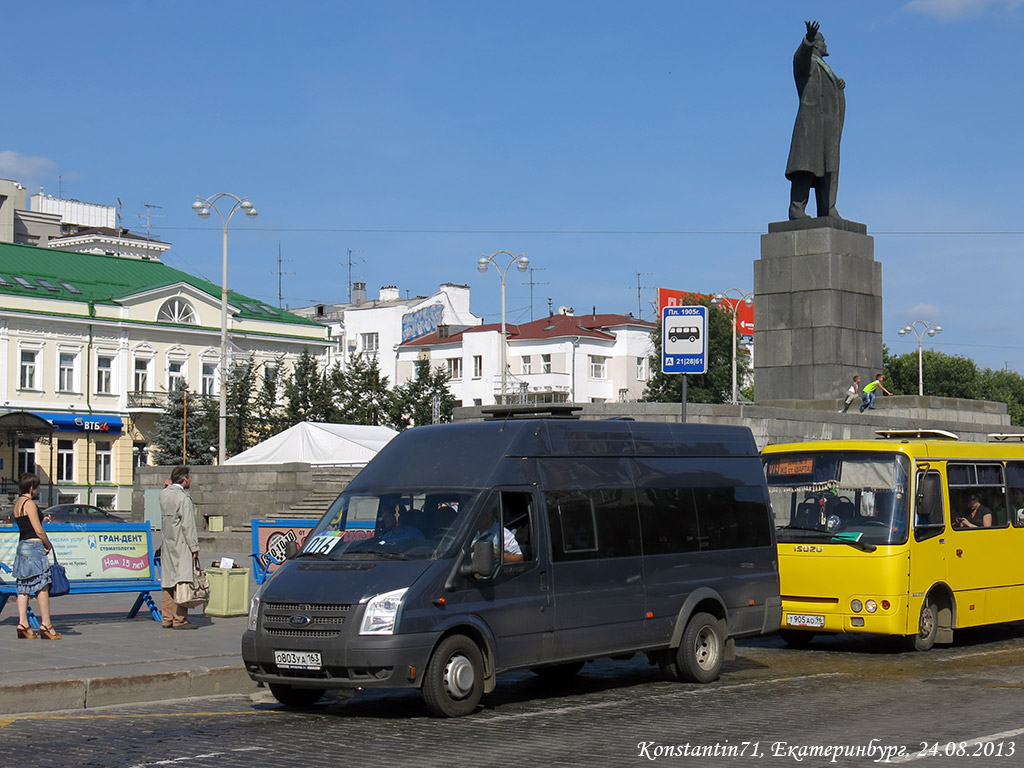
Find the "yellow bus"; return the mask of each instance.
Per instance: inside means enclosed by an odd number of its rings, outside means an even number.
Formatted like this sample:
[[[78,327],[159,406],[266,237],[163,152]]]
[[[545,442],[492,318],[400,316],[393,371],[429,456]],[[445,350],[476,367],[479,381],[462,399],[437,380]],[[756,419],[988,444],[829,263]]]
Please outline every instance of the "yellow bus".
[[[783,611],[781,634],[788,645],[806,645],[816,633],[872,633],[903,636],[908,647],[923,651],[938,643],[952,643],[955,629],[1024,619],[1024,444],[1007,442],[961,443],[949,432],[904,430],[879,433],[882,439],[830,441],[770,445],[763,450],[763,460],[775,517]]]

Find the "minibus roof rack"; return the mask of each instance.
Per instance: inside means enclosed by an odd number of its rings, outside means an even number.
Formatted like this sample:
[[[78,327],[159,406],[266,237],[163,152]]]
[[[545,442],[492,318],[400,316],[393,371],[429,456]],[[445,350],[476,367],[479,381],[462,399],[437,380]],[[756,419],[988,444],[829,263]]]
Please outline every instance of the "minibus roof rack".
[[[989,433],[988,436],[989,440],[994,441],[1006,441],[1015,440],[1024,441],[1024,433]]]
[[[531,419],[579,419],[578,411],[582,411],[582,406],[562,404],[540,404],[538,405],[497,405],[480,409],[486,420]]]
[[[955,441],[959,440],[958,435],[950,431],[938,429],[891,429],[889,430],[876,430],[875,434],[881,438],[898,439],[922,439],[945,440],[951,440]]]

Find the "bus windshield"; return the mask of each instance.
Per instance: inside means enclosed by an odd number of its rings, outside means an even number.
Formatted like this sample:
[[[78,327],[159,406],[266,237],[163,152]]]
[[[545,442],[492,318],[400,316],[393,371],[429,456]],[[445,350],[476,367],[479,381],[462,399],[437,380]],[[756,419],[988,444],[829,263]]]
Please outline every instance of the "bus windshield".
[[[444,556],[451,548],[460,525],[479,494],[477,490],[425,488],[398,490],[391,487],[385,491],[342,492],[307,538],[298,557],[325,557],[335,560],[399,559],[404,560],[437,559]]]
[[[778,542],[853,543],[864,545],[900,544],[907,542],[909,525],[909,459],[900,453],[885,454],[874,452],[831,451],[818,453],[808,452],[773,453],[764,455],[764,463],[777,530]]]

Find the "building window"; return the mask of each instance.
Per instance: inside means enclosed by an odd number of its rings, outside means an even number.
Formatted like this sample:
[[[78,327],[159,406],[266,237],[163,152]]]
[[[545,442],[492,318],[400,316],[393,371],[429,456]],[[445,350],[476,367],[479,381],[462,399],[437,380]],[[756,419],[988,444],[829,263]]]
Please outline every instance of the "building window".
[[[34,390],[36,386],[37,360],[38,352],[31,350],[21,350],[20,379],[19,383],[20,389],[27,390]]]
[[[532,373],[532,356],[523,356],[521,359],[521,374],[528,375]]]
[[[173,392],[179,387],[185,387],[184,362],[180,361],[168,361],[168,393]]]
[[[57,466],[56,473],[58,482],[74,482],[74,440],[57,440]]]
[[[483,357],[480,355],[474,355],[473,358],[473,378],[481,378],[482,376]]]
[[[607,378],[607,357],[594,355],[588,355],[590,372],[590,378],[597,379],[603,379]]]
[[[264,367],[264,381],[266,386],[276,386],[278,382],[279,370],[277,365],[267,364]]]
[[[216,365],[212,363],[202,363],[202,395],[211,396],[215,394],[215,379]]]
[[[645,381],[648,377],[648,358],[644,357],[636,357],[636,376],[638,381]]]
[[[173,298],[163,304],[158,313],[157,321],[185,324],[195,324],[197,321],[195,312],[190,303],[181,298]]]
[[[146,359],[142,359],[136,358],[134,364],[134,390],[137,392],[144,392],[148,391],[148,374],[150,361]]]
[[[133,447],[133,470],[144,466],[148,466],[149,462],[149,448],[147,443],[143,442],[134,442]]]
[[[77,392],[75,381],[77,355],[71,353],[59,352],[58,379],[58,392]]]
[[[542,354],[541,357],[542,369],[542,373],[552,373],[551,358],[551,354]]]
[[[36,453],[35,442],[29,439],[22,438],[18,440],[18,476],[27,472],[32,473],[36,473]]]
[[[105,510],[113,510],[115,504],[116,496],[113,494],[96,494],[96,506]]]
[[[99,483],[110,483],[112,476],[112,443],[109,441],[96,441],[96,468],[95,481]]]
[[[446,361],[447,365],[447,369],[450,379],[462,379],[462,358],[448,358]]]
[[[109,356],[97,356],[97,380],[96,391],[100,394],[110,394],[112,391],[112,379],[113,357]]]
[[[361,334],[362,353],[366,354],[377,354],[379,347],[379,334],[375,332],[373,333],[365,333]]]

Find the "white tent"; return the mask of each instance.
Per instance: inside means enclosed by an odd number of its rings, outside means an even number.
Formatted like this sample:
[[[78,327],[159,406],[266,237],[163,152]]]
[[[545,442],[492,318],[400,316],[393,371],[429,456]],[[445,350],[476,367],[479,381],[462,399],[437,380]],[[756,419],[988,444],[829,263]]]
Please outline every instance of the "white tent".
[[[226,465],[251,464],[276,464],[292,462],[304,462],[317,465],[363,466],[371,459],[398,433],[389,427],[341,424],[302,422],[225,461]]]

